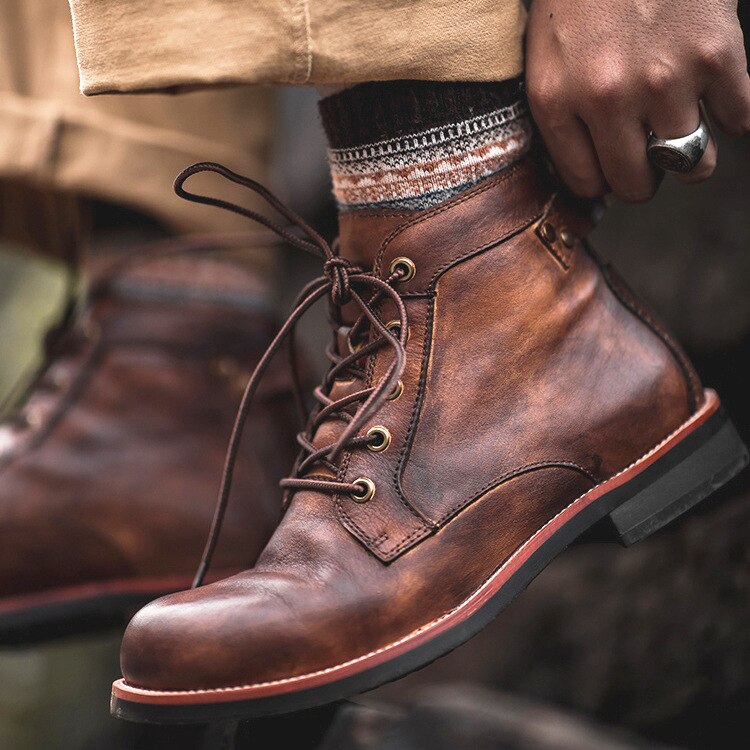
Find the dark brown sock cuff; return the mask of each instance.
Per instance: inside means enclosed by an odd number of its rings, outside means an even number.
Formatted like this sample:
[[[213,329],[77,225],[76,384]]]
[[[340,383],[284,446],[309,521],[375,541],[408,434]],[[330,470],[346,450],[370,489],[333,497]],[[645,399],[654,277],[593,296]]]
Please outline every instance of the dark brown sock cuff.
[[[408,80],[362,83],[319,101],[321,118],[331,148],[348,148],[407,135],[485,114],[513,103],[522,97],[522,79],[518,78],[500,82],[441,82]]]

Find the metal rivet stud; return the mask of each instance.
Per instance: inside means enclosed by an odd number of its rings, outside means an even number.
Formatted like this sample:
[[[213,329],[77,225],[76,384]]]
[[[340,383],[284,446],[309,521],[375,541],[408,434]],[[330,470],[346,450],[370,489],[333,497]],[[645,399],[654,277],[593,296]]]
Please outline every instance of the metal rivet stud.
[[[361,477],[352,482],[360,488],[361,492],[354,492],[350,493],[351,499],[358,503],[364,503],[371,500],[375,493],[375,484],[368,478]]]
[[[572,232],[567,228],[563,228],[560,232],[560,238],[562,242],[565,246],[569,248],[573,247],[575,242],[575,238]]]
[[[544,222],[541,228],[541,234],[544,240],[550,243],[554,243],[557,235],[554,226],[549,222]]]

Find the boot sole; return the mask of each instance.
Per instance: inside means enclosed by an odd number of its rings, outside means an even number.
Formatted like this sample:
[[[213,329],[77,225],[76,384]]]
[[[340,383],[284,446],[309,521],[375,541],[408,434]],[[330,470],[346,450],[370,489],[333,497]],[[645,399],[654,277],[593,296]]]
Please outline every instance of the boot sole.
[[[193,580],[191,575],[134,579],[125,579],[82,584],[53,590],[0,598],[0,647],[13,647],[28,646],[52,639],[101,631],[117,627],[124,627],[135,611],[158,597],[188,588]],[[234,570],[216,574],[215,578],[229,576],[239,571]]]
[[[706,390],[706,403],[690,420],[628,468],[579,497],[522,545],[477,591],[455,609],[396,642],[351,661],[310,674],[260,684],[192,691],[156,691],[129,686],[122,678],[113,684],[111,709],[114,716],[131,721],[168,724],[191,723],[249,718],[298,711],[333,702],[354,694],[365,692],[416,670],[445,655],[475,635],[508,606],[557,555],[595,525],[605,525],[614,540],[628,546],[651,535],[727,483],[748,463],[748,452],[713,391]]]

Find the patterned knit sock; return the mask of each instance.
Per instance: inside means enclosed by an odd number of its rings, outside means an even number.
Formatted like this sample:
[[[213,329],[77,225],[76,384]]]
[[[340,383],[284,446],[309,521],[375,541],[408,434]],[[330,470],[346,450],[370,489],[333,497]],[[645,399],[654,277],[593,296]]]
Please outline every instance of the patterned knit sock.
[[[423,209],[443,201],[517,161],[530,147],[531,127],[518,79],[499,83],[451,83],[416,81],[377,82],[361,84],[321,100],[320,112],[329,143],[328,154],[335,196],[341,210],[384,208],[409,210]]]

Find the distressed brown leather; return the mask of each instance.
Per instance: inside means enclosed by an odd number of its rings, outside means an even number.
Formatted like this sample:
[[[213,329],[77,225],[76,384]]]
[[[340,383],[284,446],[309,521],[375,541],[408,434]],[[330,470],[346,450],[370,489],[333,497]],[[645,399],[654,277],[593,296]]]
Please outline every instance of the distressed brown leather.
[[[16,418],[0,426],[0,605],[24,594],[58,594],[67,587],[121,581],[139,583],[168,575],[191,579],[210,524],[224,455],[238,402],[247,377],[268,342],[274,326],[255,273],[230,263],[185,257],[150,262],[143,259],[113,279],[99,279],[94,299],[50,348],[50,358]],[[217,567],[228,572],[252,565],[278,520],[280,505],[275,488],[293,458],[288,378],[277,373],[269,378],[256,414],[256,430],[248,436],[237,489],[242,499],[232,505]]]
[[[372,500],[359,504],[348,496],[298,491],[284,517],[254,569],[205,587],[165,597],[144,608],[130,624],[123,643],[122,666],[126,684],[156,690],[189,690],[251,685],[326,670],[389,645],[457,607],[530,537],[570,502],[646,453],[692,414],[703,397],[698,380],[679,348],[620,282],[609,280],[578,237],[569,248],[561,239],[562,229],[584,224],[553,192],[530,159],[427,211],[396,214],[355,212],[341,216],[341,252],[387,279],[392,259],[406,256],[417,265],[412,280],[395,283],[408,312],[409,332],[402,396],[386,402],[370,422],[388,427],[393,439],[389,449],[376,453],[362,446],[339,457],[339,479],[348,483],[365,476],[377,484]],[[365,364],[368,384],[382,377],[393,350],[383,346]],[[314,444],[328,444],[341,429],[340,422],[321,426]],[[362,383],[335,384],[332,399],[362,387]],[[383,322],[393,318],[392,301],[381,310]]]

